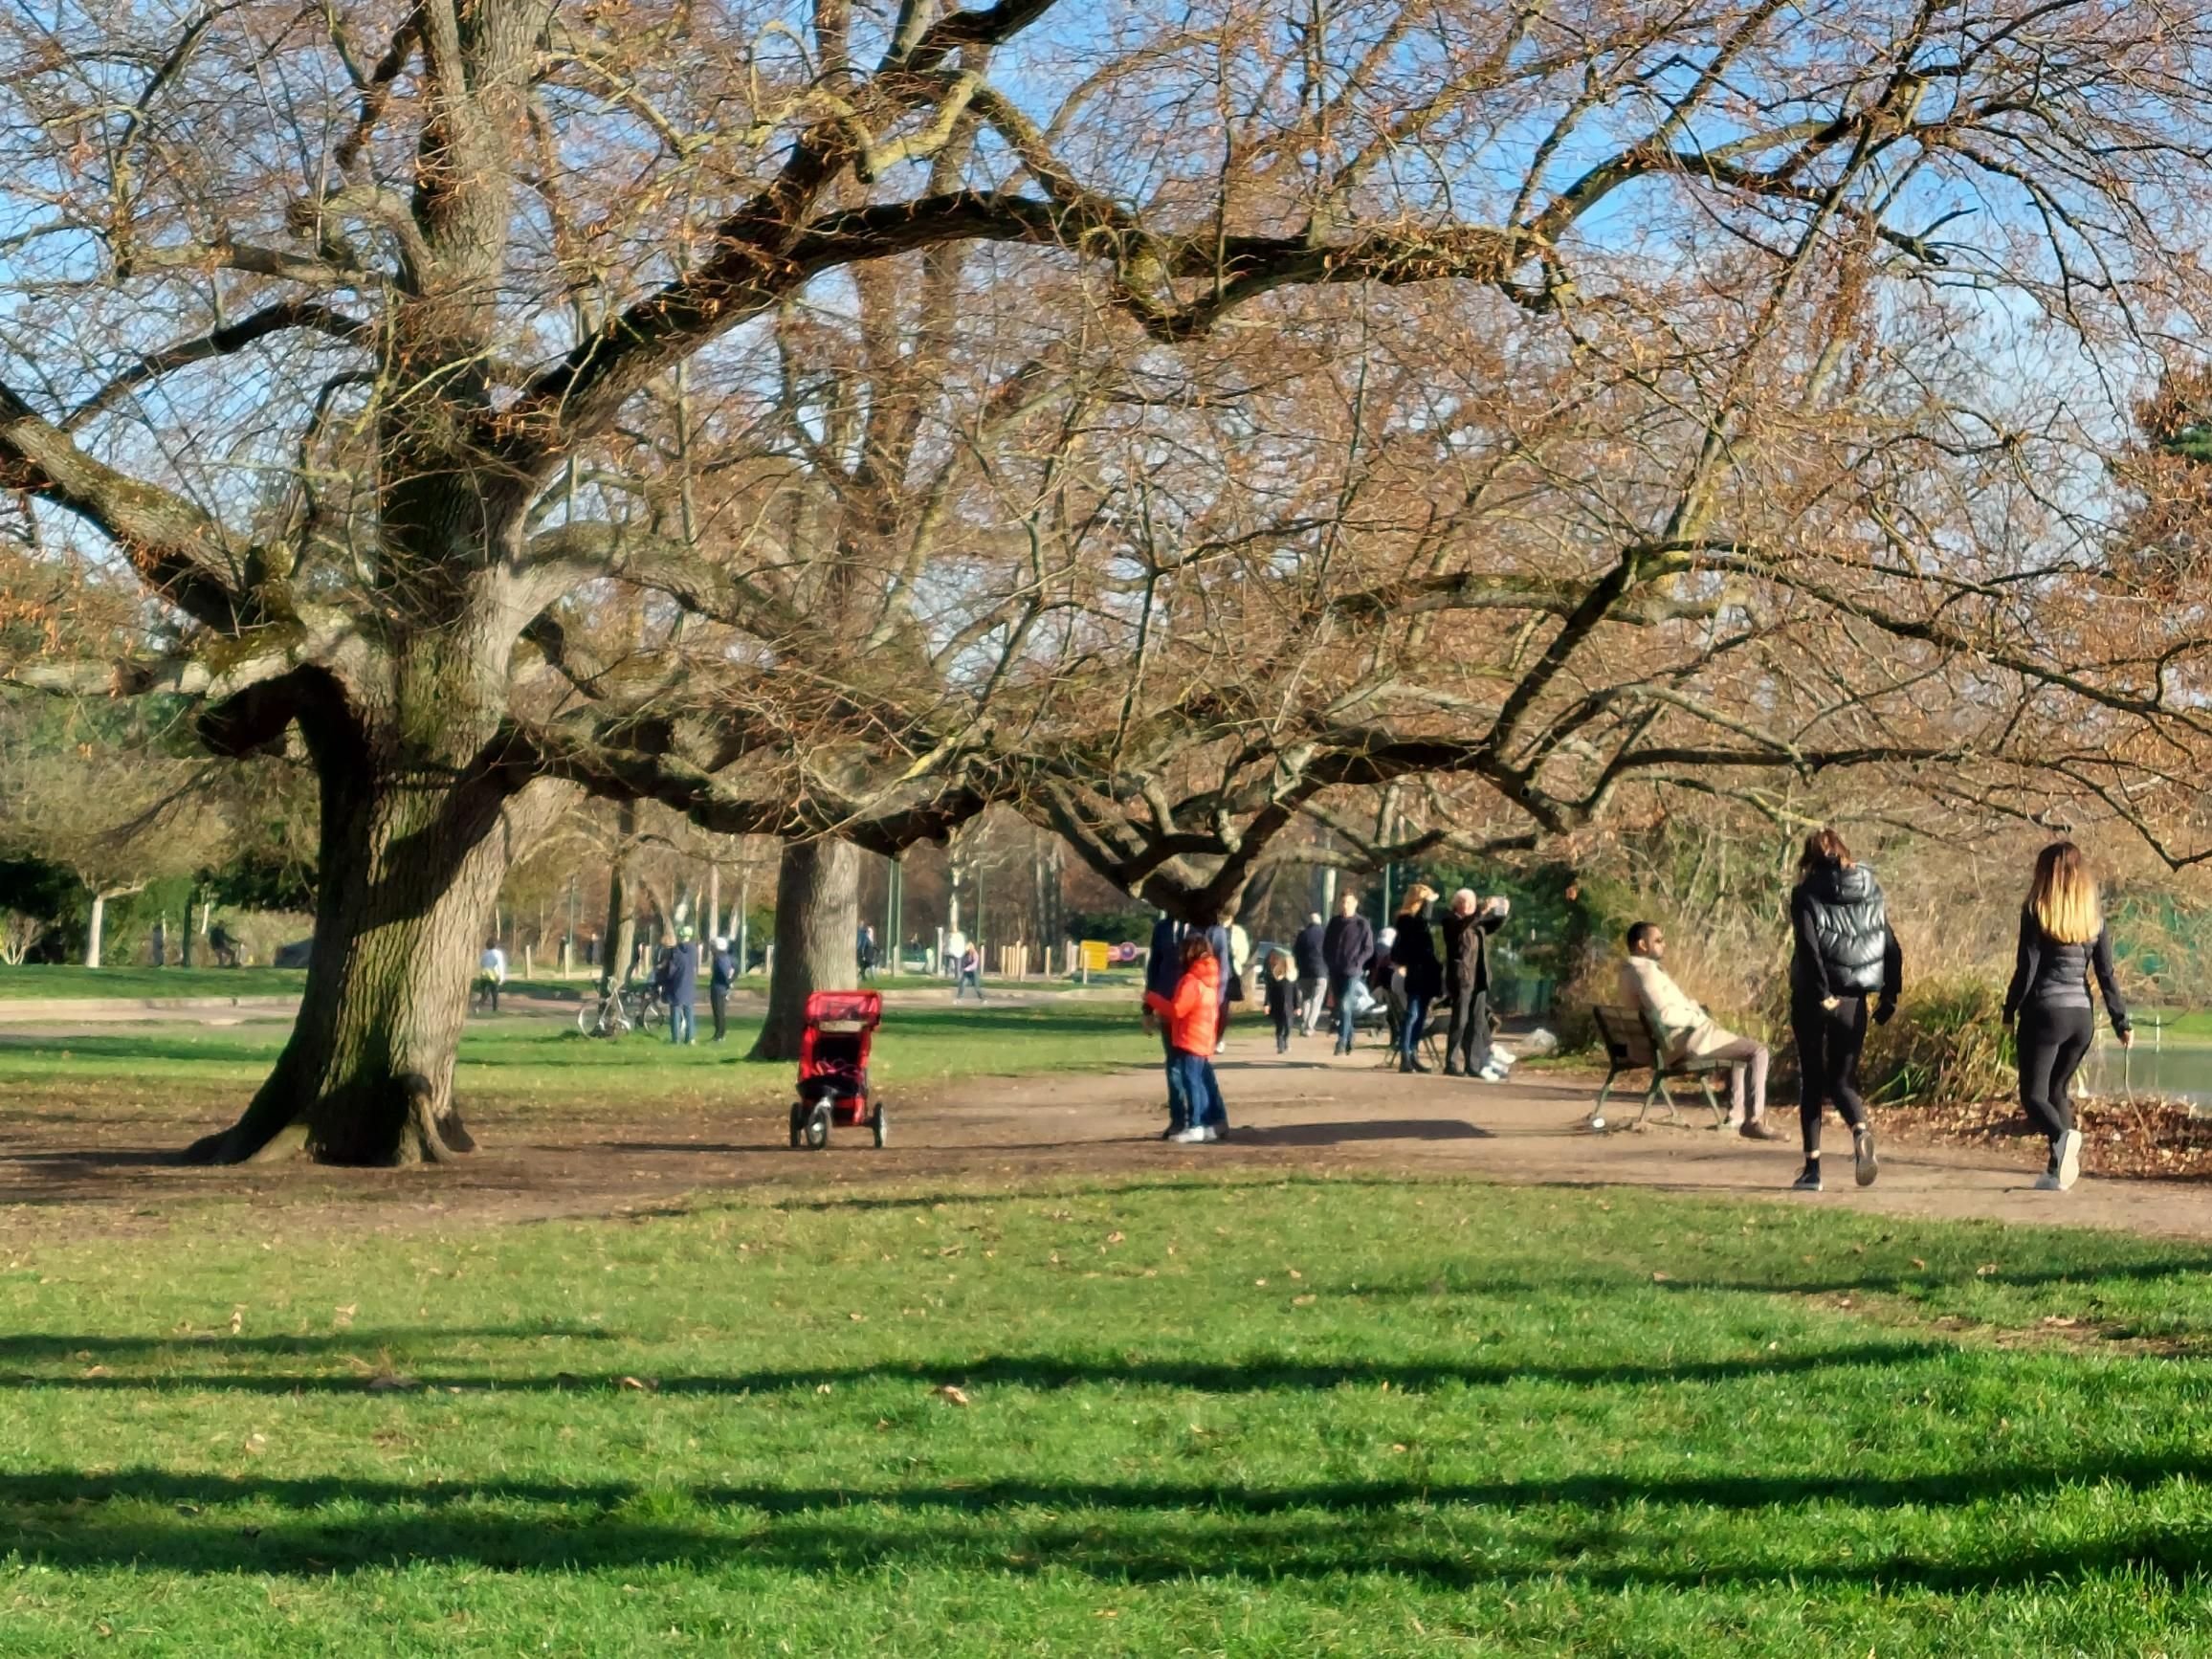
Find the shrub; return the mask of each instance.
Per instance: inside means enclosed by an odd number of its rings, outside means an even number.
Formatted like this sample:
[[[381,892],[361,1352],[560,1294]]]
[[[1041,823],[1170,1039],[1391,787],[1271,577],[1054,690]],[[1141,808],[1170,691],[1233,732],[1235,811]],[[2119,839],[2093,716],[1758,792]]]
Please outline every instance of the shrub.
[[[1912,984],[1890,1025],[1870,1032],[1863,1069],[1866,1095],[1886,1104],[1946,1105],[1992,1100],[2010,1095],[2017,1088],[2012,1040],[2000,1024],[2003,993],[1994,983],[1977,976],[1949,974]]]

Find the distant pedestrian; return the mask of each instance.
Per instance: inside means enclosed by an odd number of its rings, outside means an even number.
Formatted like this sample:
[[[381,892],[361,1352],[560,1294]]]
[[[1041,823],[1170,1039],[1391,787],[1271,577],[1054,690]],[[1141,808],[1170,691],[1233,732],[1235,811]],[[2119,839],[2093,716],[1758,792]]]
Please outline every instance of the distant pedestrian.
[[[1325,1003],[1327,984],[1325,950],[1326,930],[1321,913],[1310,914],[1308,924],[1294,936],[1292,950],[1299,1000],[1299,1024],[1302,1034],[1311,1036],[1316,1029]]]
[[[664,958],[658,975],[660,991],[667,1005],[672,1044],[693,1044],[696,1040],[696,1009],[698,958],[690,926],[679,927],[677,941]]]
[[[1446,995],[1449,1011],[1445,1073],[1493,1082],[1501,1081],[1510,1063],[1491,1042],[1489,936],[1503,924],[1511,906],[1502,896],[1479,903],[1473,890],[1463,888],[1454,895],[1449,911],[1442,919]]]
[[[960,1000],[967,989],[972,988],[979,1002],[985,1000],[981,974],[983,964],[980,951],[972,942],[964,947],[958,961],[956,983],[956,1001]]]
[[[1145,1002],[1149,1013],[1165,1021],[1190,1120],[1168,1139],[1184,1144],[1219,1140],[1228,1128],[1226,1110],[1211,1059],[1217,1042],[1220,1008],[1219,962],[1206,936],[1194,932],[1184,939],[1180,948],[1181,975],[1171,997],[1148,989]]]
[[[489,1011],[498,1013],[499,994],[507,972],[507,960],[496,938],[488,940],[479,958],[478,990],[480,999],[488,1005]]]
[[[1444,989],[1443,966],[1436,948],[1435,937],[1427,919],[1427,908],[1436,896],[1433,889],[1417,882],[1406,893],[1396,919],[1392,957],[1404,969],[1405,1010],[1399,1035],[1400,1071],[1407,1073],[1427,1073],[1430,1069],[1420,1057],[1420,1048],[1429,1009]]]
[[[1375,949],[1374,929],[1360,913],[1357,896],[1345,893],[1339,900],[1339,914],[1328,923],[1324,936],[1323,956],[1337,1012],[1338,1033],[1334,1053],[1346,1054],[1352,1052],[1354,1036],[1354,1009],[1349,991],[1353,983],[1364,975]]]
[[[1298,982],[1293,971],[1293,962],[1290,956],[1278,949],[1271,952],[1267,960],[1265,986],[1266,1006],[1273,1025],[1278,1056],[1288,1052],[1292,1031],[1298,1013]]]
[[[857,978],[864,983],[873,977],[877,954],[876,940],[872,925],[864,923],[859,927],[856,944]]]
[[[1901,993],[1902,955],[1887,918],[1884,896],[1871,870],[1855,861],[1839,832],[1826,828],[1807,838],[1791,899],[1793,943],[1790,974],[1791,1022],[1799,1052],[1801,1132],[1806,1163],[1793,1189],[1820,1192],[1824,1099],[1831,1099],[1852,1135],[1856,1183],[1871,1185],[1879,1173],[1873,1136],[1858,1086],[1858,1072],[1869,1023],[1869,997],[1879,996],[1872,1021],[1886,1025]]]
[[[2046,847],[2038,856],[2032,886],[2022,915],[2015,967],[2002,1015],[2007,1028],[2018,1022],[2017,1051],[2022,1108],[2051,1143],[2046,1169],[2034,1183],[2037,1190],[2069,1190],[2078,1179],[2082,1138],[2074,1119],[2069,1086],[2094,1036],[2094,1008],[2089,985],[2092,973],[2103,997],[2106,1012],[2123,1048],[2134,1046],[2131,1022],[2115,980],[2112,949],[2096,888],[2078,846],[2065,840]]]
[[[1237,963],[1237,939],[1243,930],[1231,924],[1216,924],[1205,930],[1205,936],[1215,954],[1219,975],[1219,1002],[1215,1054],[1223,1053],[1234,1005],[1244,1000],[1244,987],[1240,968]]]
[[[737,973],[737,966],[727,938],[718,936],[712,940],[713,950],[710,964],[710,999],[713,1027],[713,1042],[719,1043],[725,1039],[728,1002]]]

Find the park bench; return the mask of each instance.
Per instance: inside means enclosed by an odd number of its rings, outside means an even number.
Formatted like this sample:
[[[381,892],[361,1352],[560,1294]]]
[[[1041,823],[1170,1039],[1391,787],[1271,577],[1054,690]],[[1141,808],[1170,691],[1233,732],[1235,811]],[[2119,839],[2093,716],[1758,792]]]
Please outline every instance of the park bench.
[[[1610,1067],[1588,1120],[1594,1130],[1605,1128],[1604,1110],[1615,1083],[1623,1072],[1648,1068],[1651,1077],[1633,1126],[1641,1126],[1651,1105],[1664,1100],[1670,1120],[1681,1121],[1675,1100],[1665,1085],[1671,1080],[1695,1081],[1718,1124],[1726,1122],[1727,1110],[1714,1093],[1713,1075],[1727,1071],[1731,1062],[1717,1058],[1689,1057],[1670,1065],[1660,1061],[1664,1038],[1644,1008],[1595,1004],[1591,1011]]]

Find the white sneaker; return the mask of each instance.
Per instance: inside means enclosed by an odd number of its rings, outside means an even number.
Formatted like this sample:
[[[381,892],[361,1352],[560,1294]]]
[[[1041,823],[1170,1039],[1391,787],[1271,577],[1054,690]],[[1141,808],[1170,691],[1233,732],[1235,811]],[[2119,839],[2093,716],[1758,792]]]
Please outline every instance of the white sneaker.
[[[1208,1125],[1203,1129],[1203,1138],[1206,1142],[1218,1142],[1222,1138],[1222,1133],[1218,1126]]]
[[[2060,1143],[2056,1183],[2059,1190],[2068,1190],[2075,1184],[2080,1173],[2080,1159],[2083,1138],[2078,1129],[2065,1132]]]
[[[1501,1050],[1493,1050],[1489,1067],[1497,1069],[1501,1073],[1510,1070],[1516,1062],[1516,1057]]]
[[[1204,1143],[1208,1138],[1208,1131],[1202,1127],[1190,1127],[1167,1137],[1169,1140],[1176,1143],[1190,1144]]]
[[[1480,1080],[1490,1082],[1501,1082],[1505,1080],[1509,1068],[1493,1064],[1473,1074]]]

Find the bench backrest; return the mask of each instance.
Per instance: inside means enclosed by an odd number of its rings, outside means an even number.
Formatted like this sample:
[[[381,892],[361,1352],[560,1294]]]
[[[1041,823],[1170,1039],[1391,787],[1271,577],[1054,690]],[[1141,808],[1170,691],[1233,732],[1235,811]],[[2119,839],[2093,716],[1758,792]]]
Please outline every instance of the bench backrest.
[[[1641,1008],[1595,1004],[1591,1012],[1609,1060],[1622,1066],[1651,1066],[1655,1062],[1657,1051],[1648,1020]]]

